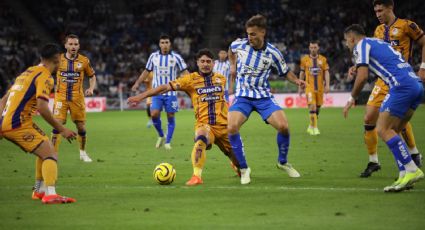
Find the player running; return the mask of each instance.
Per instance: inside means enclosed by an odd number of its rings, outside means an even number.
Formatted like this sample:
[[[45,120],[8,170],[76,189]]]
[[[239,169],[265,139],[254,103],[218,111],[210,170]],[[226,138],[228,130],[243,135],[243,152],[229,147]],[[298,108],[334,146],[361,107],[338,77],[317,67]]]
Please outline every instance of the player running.
[[[324,93],[329,93],[330,76],[329,71],[329,66],[327,60],[323,55],[319,54],[319,41],[311,41],[309,44],[309,48],[310,54],[302,57],[300,65],[301,70],[298,78],[302,80],[306,79],[306,83],[305,92],[307,99],[310,117],[310,123],[308,127],[307,132],[311,135],[319,135],[320,133],[318,126],[318,118],[321,106],[322,106]],[[300,94],[304,91],[300,86],[298,90]]]
[[[161,85],[136,96],[128,98],[129,104],[138,103],[149,96],[153,96],[171,91],[185,91],[191,98],[195,113],[196,122],[195,125],[195,143],[192,152],[193,177],[185,184],[191,186],[203,183],[202,176],[202,172],[206,159],[206,150],[210,148],[212,143],[216,144],[225,155],[231,160],[233,168],[236,170],[239,164],[232,151],[227,135],[227,115],[228,111],[227,104],[224,98],[224,94],[226,82],[226,78],[222,75],[213,71],[214,62],[213,55],[208,49],[201,49],[196,56],[197,64],[199,71],[181,77],[166,84]]]
[[[225,94],[225,98],[228,103],[229,101],[229,95],[228,90],[229,86],[230,66],[230,64],[227,57],[228,55],[226,50],[222,49],[221,49],[218,54],[218,60],[215,60],[213,73],[214,72],[219,73],[223,75],[226,79]]]
[[[277,130],[278,160],[277,167],[287,172],[290,177],[300,177],[300,175],[287,161],[290,138],[288,124],[285,114],[272,95],[268,81],[272,68],[276,69],[279,76],[285,77],[293,83],[304,88],[305,82],[299,79],[291,72],[286,64],[282,54],[276,47],[265,41],[266,29],[266,18],[261,15],[255,15],[248,20],[245,25],[248,39],[238,39],[231,43],[229,50],[230,71],[232,78],[229,88],[230,93],[233,88],[233,82],[236,76],[236,88],[235,99],[229,110],[228,121],[228,129],[229,139],[236,157],[240,165],[241,171],[241,184],[246,184],[250,183],[250,169],[247,164],[242,141],[239,132],[240,127],[246,122],[252,111],[258,112],[264,121],[269,124]]]
[[[346,118],[349,110],[360,93],[368,77],[369,69],[375,73],[389,87],[389,91],[384,100],[380,108],[377,124],[377,131],[382,140],[385,141],[388,147],[393,154],[399,169],[399,177],[393,184],[384,188],[385,192],[401,191],[411,186],[424,177],[423,173],[417,166],[412,159],[407,146],[398,134],[412,117],[414,112],[421,102],[424,93],[421,79],[415,74],[411,66],[404,60],[402,55],[391,47],[388,43],[376,38],[367,38],[363,29],[360,25],[355,24],[348,27],[344,32],[347,47],[352,51],[357,69],[356,72],[356,79],[349,99],[343,111]]]
[[[87,153],[86,150],[87,137],[85,123],[86,125],[86,116],[84,95],[92,97],[96,82],[95,72],[90,63],[89,59],[85,56],[79,53],[80,45],[78,36],[72,34],[65,37],[65,46],[66,52],[60,56],[60,64],[56,76],[56,87],[53,113],[55,118],[64,125],[66,123],[68,110],[70,112],[71,118],[75,124],[78,132],[78,138],[80,153],[80,159],[84,162],[92,162],[92,160]],[[51,139],[56,151],[59,152],[59,147],[61,140],[61,136],[58,130],[53,129]],[[84,93],[83,89],[84,77],[89,77],[89,87]]]
[[[36,157],[36,168],[35,172],[36,182],[33,192],[32,199],[41,199],[43,204],[73,203],[75,199],[62,196],[56,194],[55,187],[58,172],[57,161],[57,154],[49,139],[45,134],[33,121],[32,117],[35,111],[38,111],[43,118],[65,138],[69,141],[75,139],[76,133],[66,128],[54,118],[48,106],[49,95],[52,90],[54,85],[54,81],[50,74],[56,71],[59,64],[60,51],[58,46],[54,44],[48,44],[41,48],[41,61],[39,65],[30,67],[15,79],[14,83],[6,95],[1,99],[0,106],[0,110],[2,114],[0,121],[0,135],[19,146],[26,152],[33,153]]]

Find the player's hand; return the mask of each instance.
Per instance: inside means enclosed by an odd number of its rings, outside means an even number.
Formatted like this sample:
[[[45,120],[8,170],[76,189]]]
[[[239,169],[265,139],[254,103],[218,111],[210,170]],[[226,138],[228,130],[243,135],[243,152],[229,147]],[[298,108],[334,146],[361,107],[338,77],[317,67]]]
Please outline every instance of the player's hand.
[[[348,113],[352,106],[354,106],[355,102],[354,98],[352,98],[351,95],[345,106],[343,110],[343,114],[344,118],[347,118],[348,117]]]
[[[330,87],[326,85],[324,91],[325,94],[328,94],[330,91]]]
[[[304,80],[301,80],[299,79],[295,82],[299,87],[300,88],[303,90],[305,89],[306,84]]]
[[[228,95],[230,95],[234,94],[234,92],[233,88],[229,88],[228,91]]]
[[[129,105],[134,107],[135,106],[141,102],[144,98],[143,94],[138,94],[140,95],[133,96],[128,98],[127,100],[127,104],[129,104]]]
[[[349,68],[347,78],[348,81],[352,81],[355,77],[357,73],[357,69],[356,66],[353,66]]]
[[[86,96],[91,96],[95,93],[93,92],[94,90],[90,88],[86,90],[85,93]]]
[[[425,69],[421,68],[420,68],[417,74],[421,79],[425,84]]]
[[[140,86],[138,83],[136,83],[132,86],[131,90],[134,92],[138,91],[138,90]]]
[[[73,131],[67,128],[63,128],[65,129],[60,133],[63,137],[67,139],[70,144],[74,139],[75,141],[77,134]]]

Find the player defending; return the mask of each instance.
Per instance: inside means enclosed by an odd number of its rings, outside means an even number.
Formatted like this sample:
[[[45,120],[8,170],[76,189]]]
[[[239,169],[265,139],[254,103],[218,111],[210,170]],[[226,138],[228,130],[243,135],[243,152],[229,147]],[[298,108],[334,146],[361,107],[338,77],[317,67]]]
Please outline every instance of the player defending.
[[[32,197],[34,199],[41,199],[43,204],[73,203],[75,199],[61,196],[56,194],[55,187],[58,172],[57,161],[57,154],[49,139],[41,129],[33,122],[32,117],[33,111],[38,110],[41,116],[65,138],[70,141],[75,139],[76,133],[66,128],[54,118],[48,106],[49,95],[54,85],[54,81],[50,74],[56,71],[59,64],[60,51],[58,46],[54,44],[47,44],[41,50],[41,62],[39,65],[30,67],[18,77],[6,95],[1,99],[0,106],[0,111],[3,111],[0,121],[0,135],[19,146],[26,152],[33,153],[36,157],[36,168],[35,172],[36,182]]]
[[[89,87],[85,92],[85,96],[92,96],[96,83],[95,73],[88,58],[83,55],[79,54],[80,45],[79,38],[75,35],[72,34],[65,37],[65,46],[66,52],[60,56],[60,64],[57,72],[56,87],[53,117],[63,124],[66,124],[68,110],[70,112],[71,118],[75,124],[78,132],[78,139],[80,150],[80,160],[87,162],[93,162],[86,152],[86,144],[87,140],[85,123],[86,121],[85,102],[83,88],[84,78],[85,76],[89,77]],[[59,146],[61,141],[61,137],[59,131],[53,128],[52,138],[51,139],[56,151],[59,152]]]
[[[153,125],[152,120],[150,108],[152,103],[152,98],[150,97],[148,97],[146,101],[146,108],[148,119],[149,119],[146,126],[149,128]],[[147,75],[149,76],[143,81],[143,83],[145,86],[146,91],[151,89],[152,87],[153,72],[151,72]],[[138,92],[139,90],[140,85],[139,81],[141,81],[142,74],[141,74],[132,87],[132,91],[134,92]]]
[[[213,72],[222,74],[226,79],[225,94],[225,98],[228,103],[229,101],[229,95],[228,90],[229,86],[230,66],[230,64],[227,58],[228,55],[226,50],[222,49],[221,49],[218,54],[219,59],[217,60],[215,60]]]
[[[410,62],[412,54],[413,40],[422,47],[422,63],[418,75],[424,78],[425,74],[425,37],[423,32],[414,22],[404,19],[397,18],[394,13],[394,2],[391,0],[375,0],[373,3],[375,12],[378,19],[381,24],[376,28],[374,36],[390,44],[394,49],[402,54],[403,58],[406,62]],[[377,150],[378,134],[375,128],[379,114],[379,109],[389,89],[383,80],[378,79],[375,84],[368,101],[364,118],[365,129],[364,138],[369,156],[369,162],[365,170],[361,173],[360,177],[369,177],[373,172],[378,171],[381,167],[379,163]],[[402,132],[402,136],[408,147],[414,161],[421,168],[421,156],[416,146],[415,140],[410,122],[408,122]]]
[[[186,64],[181,56],[175,52],[171,50],[171,42],[170,37],[166,35],[162,35],[159,40],[159,44],[160,50],[151,54],[146,65],[145,69],[135,84],[140,84],[140,82],[144,82],[150,72],[153,72],[153,78],[152,87],[155,88],[163,84],[167,84],[177,78],[178,72],[182,75],[189,74]],[[178,110],[178,106],[177,95],[175,91],[171,91],[166,93],[152,97],[151,113],[153,124],[158,134],[158,138],[155,147],[160,148],[163,144],[166,150],[171,150],[171,142],[175,127],[175,114]],[[168,123],[167,135],[165,139],[163,132],[160,115],[163,107],[167,113]]]
[[[213,55],[209,50],[204,49],[199,51],[196,57],[199,72],[195,72],[172,81],[168,84],[164,84],[128,99],[128,103],[138,103],[142,100],[148,97],[171,91],[183,91],[190,95],[194,108],[196,121],[195,126],[195,144],[192,151],[193,177],[185,184],[190,186],[202,184],[202,172],[206,159],[206,150],[210,148],[212,143],[216,144],[225,155],[232,161],[232,165],[237,168],[238,162],[233,153],[227,135],[227,104],[224,98],[224,90],[226,83],[226,78],[222,75],[213,71],[214,62]]]
[[[311,135],[319,135],[320,133],[318,126],[318,118],[321,107],[323,103],[323,93],[329,93],[330,76],[329,72],[329,68],[327,60],[324,56],[319,54],[319,41],[310,41],[309,48],[310,54],[304,56],[301,60],[300,67],[301,69],[299,77],[302,80],[306,79],[306,85],[305,92],[307,99],[310,116],[310,123],[307,132]],[[303,89],[299,86],[299,90],[300,96],[303,91]]]
[[[233,82],[236,76],[236,90],[235,99],[229,110],[228,121],[228,132],[230,142],[241,169],[241,184],[246,184],[250,183],[250,170],[245,159],[245,155],[242,141],[239,132],[240,128],[249,117],[252,111],[257,111],[265,122],[272,125],[277,131],[278,158],[277,167],[287,172],[290,177],[300,177],[300,175],[287,161],[290,138],[288,124],[285,114],[274,99],[270,91],[270,86],[268,81],[272,68],[276,69],[279,76],[285,77],[294,84],[303,87],[306,83],[299,79],[291,72],[286,64],[282,54],[276,47],[269,43],[265,42],[266,28],[266,18],[261,15],[255,15],[248,20],[245,25],[248,39],[238,39],[231,44],[229,50],[230,71],[232,78],[229,88],[230,93],[233,88]]]
[[[366,38],[363,28],[359,25],[351,25],[343,32],[347,47],[353,52],[357,69],[356,79],[349,99],[344,109],[344,117],[347,117],[348,113],[356,98],[360,93],[368,77],[369,68],[372,71],[388,85],[389,91],[384,100],[380,108],[377,124],[377,131],[382,140],[385,141],[388,147],[393,154],[399,169],[399,176],[396,182],[391,185],[384,188],[384,192],[402,191],[424,177],[423,173],[414,162],[405,143],[398,134],[412,117],[414,112],[421,102],[424,93],[421,79],[415,74],[411,66],[404,60],[402,55],[396,51],[387,43],[381,40],[372,38]]]

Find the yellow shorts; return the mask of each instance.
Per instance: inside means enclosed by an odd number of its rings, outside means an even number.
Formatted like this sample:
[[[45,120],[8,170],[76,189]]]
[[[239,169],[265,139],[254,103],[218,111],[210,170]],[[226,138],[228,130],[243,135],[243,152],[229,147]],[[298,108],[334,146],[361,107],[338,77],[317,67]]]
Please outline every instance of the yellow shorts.
[[[49,141],[49,139],[45,134],[36,124],[32,123],[33,124],[26,125],[22,127],[4,132],[2,133],[3,137],[14,143],[20,147],[26,152],[30,152],[31,154],[35,150],[45,141]]]
[[[306,90],[306,94],[307,100],[308,105],[315,104],[313,105],[321,106],[323,103],[323,92],[310,90]]]
[[[369,97],[367,104],[368,106],[379,107],[377,108],[381,107],[381,105],[385,98],[388,93],[389,89],[387,85],[380,79],[378,79],[375,83],[375,85]]]
[[[213,144],[217,145],[220,149],[226,156],[230,156],[233,155],[232,146],[231,148],[230,142],[228,138],[227,126],[214,126],[207,124],[201,123],[197,123],[195,126],[195,131],[203,129],[207,131],[208,133],[207,139],[208,138],[210,142],[210,143],[207,144]]]
[[[84,100],[67,101],[65,100],[57,100],[55,99],[54,103],[53,114],[55,119],[60,119],[58,120],[66,121],[67,117],[67,112],[70,111],[70,113],[72,121],[85,121],[86,119],[85,104]]]

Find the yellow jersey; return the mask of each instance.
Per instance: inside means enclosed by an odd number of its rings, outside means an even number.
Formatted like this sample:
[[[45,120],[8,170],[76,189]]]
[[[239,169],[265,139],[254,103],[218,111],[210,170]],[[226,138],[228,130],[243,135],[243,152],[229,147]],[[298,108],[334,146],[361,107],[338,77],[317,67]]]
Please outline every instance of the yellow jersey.
[[[301,58],[300,67],[302,72],[303,70],[305,74],[306,90],[307,91],[313,91],[318,92],[316,91],[322,92],[324,91],[325,73],[325,72],[329,70],[329,65],[328,67],[327,59],[322,55],[318,55],[318,56],[314,58],[309,55],[306,55]]]
[[[202,76],[197,72],[196,72],[183,76],[169,83],[173,90],[183,91],[187,93],[191,98],[195,113],[195,117],[197,124],[202,123],[212,125],[222,125],[227,126],[227,120],[228,106],[225,100],[224,95],[226,82],[226,78],[222,75],[218,73],[213,73],[207,76]]]
[[[60,61],[60,65],[56,75],[57,79],[55,96],[55,100],[64,100],[69,101],[80,100],[84,100],[84,92],[83,85],[85,76],[90,77],[94,76],[95,72],[90,63],[89,59],[83,55],[79,54],[73,59],[68,59],[65,54],[61,54]]]
[[[1,128],[2,132],[8,131],[22,127],[28,127],[33,125],[32,117],[37,109],[37,97],[47,101],[49,100],[49,95],[54,86],[54,80],[49,70],[45,67],[41,65],[30,67],[16,78],[14,83],[9,90],[9,96],[2,114],[1,123]]]

